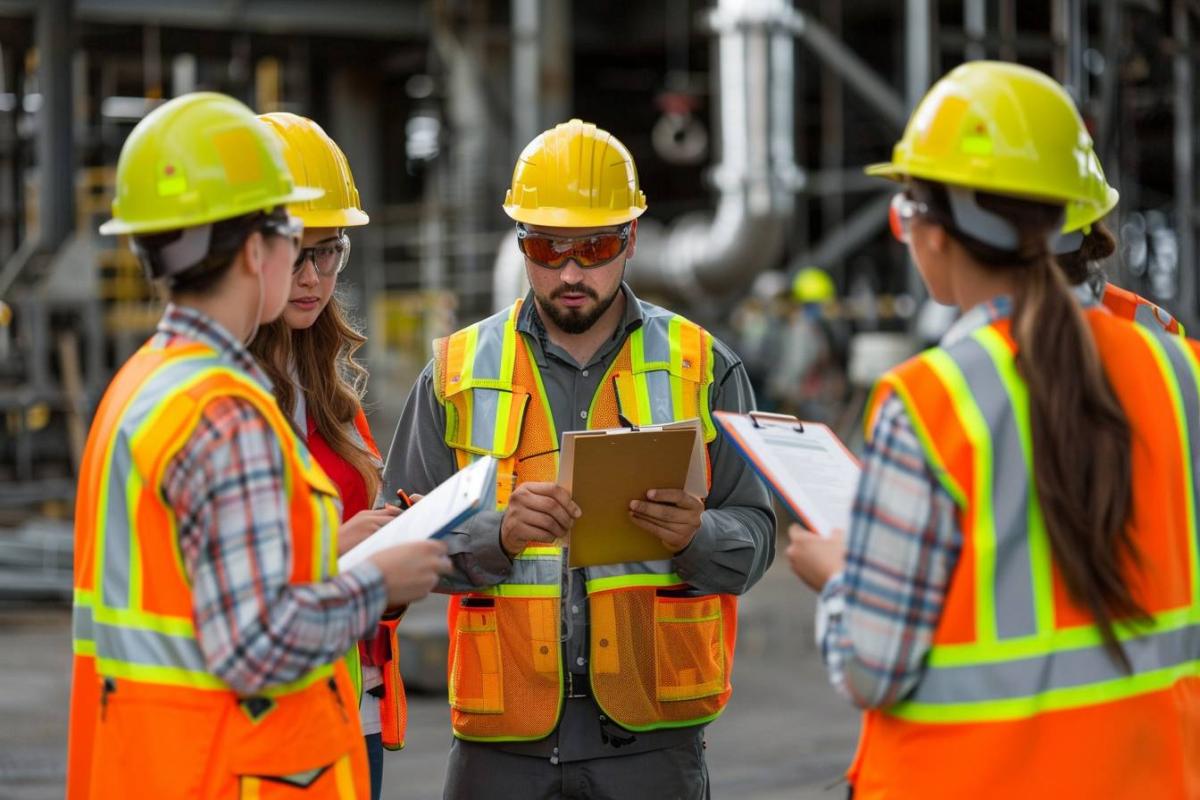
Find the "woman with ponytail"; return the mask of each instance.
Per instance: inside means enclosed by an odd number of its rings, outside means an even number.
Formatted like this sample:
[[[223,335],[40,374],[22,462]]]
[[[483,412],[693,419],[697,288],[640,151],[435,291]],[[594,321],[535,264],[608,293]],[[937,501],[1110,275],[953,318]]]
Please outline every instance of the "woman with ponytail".
[[[348,262],[351,244],[346,228],[366,225],[370,218],[363,212],[347,159],[335,142],[313,120],[279,111],[258,117],[277,136],[291,172],[324,190],[324,196],[291,209],[305,223],[302,247],[293,265],[290,295],[281,317],[260,329],[249,348],[272,381],[278,406],[289,414],[313,455],[338,488],[344,521],[336,544],[339,556],[400,514],[400,507],[382,504],[380,494],[382,462],[361,405],[368,373],[353,357],[366,339],[349,321],[337,291],[337,278]],[[407,714],[396,649],[396,616],[379,624],[374,636],[350,654],[352,662],[361,660],[359,709],[369,766],[372,800],[381,796],[383,748],[402,748]]]
[[[906,245],[933,298],[964,312],[939,345],[885,374],[868,409],[868,450],[848,536],[822,539],[794,526],[789,557],[798,576],[821,594],[817,625],[821,649],[835,687],[866,711],[859,750],[848,774],[854,798],[1200,798],[1200,563],[1197,518],[1200,493],[1200,364],[1194,345],[1159,328],[1139,326],[1073,294],[1055,258],[1061,234],[1099,218],[1115,201],[1073,102],[1060,85],[1040,73],[1017,65],[975,61],[953,70],[919,104],[890,162],[868,171],[904,183],[892,206],[893,230]]]

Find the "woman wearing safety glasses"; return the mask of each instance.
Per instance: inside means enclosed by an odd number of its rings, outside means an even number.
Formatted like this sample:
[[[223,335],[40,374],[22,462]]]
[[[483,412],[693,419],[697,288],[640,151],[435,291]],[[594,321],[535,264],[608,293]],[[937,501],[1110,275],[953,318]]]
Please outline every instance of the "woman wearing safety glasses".
[[[857,758],[848,773],[855,798],[1182,798],[1200,795],[1200,566],[1196,514],[1200,498],[1200,366],[1195,345],[1156,326],[1142,326],[1073,297],[1054,259],[1062,231],[1095,219],[1111,198],[1089,136],[1066,90],[1039,72],[1015,65],[975,60],[952,71],[932,88],[917,108],[890,162],[868,171],[906,184],[893,206],[893,222],[934,299],[964,312],[939,345],[892,370],[879,383],[868,416],[868,447],[847,541],[823,539],[794,527],[788,555],[797,574],[821,595],[817,622],[821,647],[833,684],[866,712]]]
[[[170,300],[154,336],[119,370],[96,411],[81,466],[76,512],[74,654],[67,796],[72,798],[265,797],[300,791],[311,800],[363,800],[369,780],[358,719],[347,712],[358,702],[343,655],[376,624],[384,609],[424,597],[449,563],[440,544],[388,549],[344,574],[336,571],[337,491],[281,411],[245,343],[283,311],[303,225],[285,207],[320,197],[321,189],[295,186],[275,140],[246,107],[225,95],[198,92],[165,103],[140,122],[124,144],[117,168],[113,217],[100,232],[128,236],[151,277],[163,283]]]
[[[290,113],[276,112],[258,117],[278,138],[292,175],[325,190],[321,197],[289,208],[305,224],[303,244],[294,263],[288,301],[280,318],[262,328],[249,348],[271,378],[280,407],[290,413],[314,457],[337,486],[342,502],[342,524],[338,540],[338,554],[346,552],[400,513],[399,507],[379,503],[382,461],[360,402],[366,388],[367,372],[353,357],[366,338],[350,324],[336,290],[338,277],[349,261],[350,239],[345,229],[369,224],[344,153],[316,122]],[[360,711],[371,774],[372,798],[380,798],[383,750],[403,747],[406,718],[405,698],[398,670],[398,650],[395,639],[398,616],[382,622],[375,636],[360,645],[362,684]]]

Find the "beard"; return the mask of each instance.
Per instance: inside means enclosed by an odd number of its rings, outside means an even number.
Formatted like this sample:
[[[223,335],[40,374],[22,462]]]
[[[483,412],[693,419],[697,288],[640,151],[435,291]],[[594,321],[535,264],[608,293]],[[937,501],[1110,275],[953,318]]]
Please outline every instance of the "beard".
[[[561,285],[548,296],[535,292],[535,296],[540,311],[557,327],[565,333],[573,335],[583,333],[590,329],[611,306],[621,289],[620,283],[608,297],[601,299],[594,290],[583,284],[577,285]],[[585,295],[598,303],[589,311],[572,308],[560,308],[552,301],[568,293]]]

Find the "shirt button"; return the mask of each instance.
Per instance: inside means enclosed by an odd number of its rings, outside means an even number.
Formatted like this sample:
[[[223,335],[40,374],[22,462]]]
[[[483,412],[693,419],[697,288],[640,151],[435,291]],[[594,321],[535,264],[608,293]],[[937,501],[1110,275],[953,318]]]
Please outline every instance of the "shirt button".
[[[586,659],[581,656],[576,658],[576,664],[579,666],[584,666],[586,663]]]
[[[578,614],[579,612],[579,608],[576,604],[571,607],[572,614]]]
[[[583,369],[581,373],[583,377],[588,377],[589,373],[588,369]]]
[[[586,420],[587,418],[587,414],[586,410],[581,410],[580,413],[580,418]]]

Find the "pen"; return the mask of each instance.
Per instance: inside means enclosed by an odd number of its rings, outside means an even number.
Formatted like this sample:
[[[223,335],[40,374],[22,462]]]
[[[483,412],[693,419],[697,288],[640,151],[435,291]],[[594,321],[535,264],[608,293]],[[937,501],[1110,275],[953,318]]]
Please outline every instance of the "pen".
[[[403,489],[397,489],[396,494],[400,508],[403,510],[407,510],[412,507],[413,503]]]

